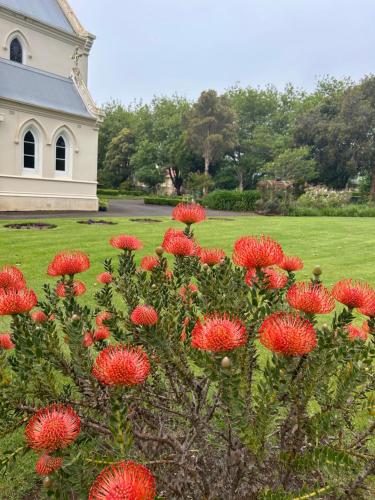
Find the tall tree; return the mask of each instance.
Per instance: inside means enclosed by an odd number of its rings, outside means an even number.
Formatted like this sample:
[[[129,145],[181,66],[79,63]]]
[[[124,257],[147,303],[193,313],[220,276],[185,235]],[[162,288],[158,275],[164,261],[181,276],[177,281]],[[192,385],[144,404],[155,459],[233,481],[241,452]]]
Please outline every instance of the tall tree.
[[[204,160],[204,173],[208,177],[210,167],[214,161],[218,160],[226,153],[230,152],[234,147],[236,143],[236,133],[235,114],[232,109],[228,99],[225,95],[219,96],[215,90],[209,90],[202,93],[190,112],[187,117],[186,124],[186,133],[187,143],[195,153],[201,156]]]
[[[117,136],[112,139],[109,145],[105,161],[105,168],[111,180],[112,185],[115,187],[119,187],[122,182],[130,178],[133,174],[131,163],[132,158],[136,151],[136,139],[134,133],[127,128],[124,128]]]

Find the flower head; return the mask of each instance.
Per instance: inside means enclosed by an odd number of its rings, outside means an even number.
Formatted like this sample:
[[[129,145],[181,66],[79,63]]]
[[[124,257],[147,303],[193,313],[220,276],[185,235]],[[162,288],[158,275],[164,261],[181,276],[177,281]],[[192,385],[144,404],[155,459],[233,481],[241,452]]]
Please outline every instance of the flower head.
[[[349,325],[345,328],[348,334],[350,340],[353,341],[356,339],[359,339],[363,341],[366,341],[368,337],[368,332],[364,329],[353,325]]]
[[[201,248],[199,251],[199,257],[202,264],[206,264],[211,266],[214,265],[219,264],[222,262],[226,255],[224,251],[220,249],[214,248],[211,249],[207,248]]]
[[[52,457],[47,454],[43,454],[38,460],[35,466],[35,471],[38,475],[43,476],[47,476],[57,470],[61,468],[63,462],[63,458],[59,457]]]
[[[366,304],[362,307],[359,310],[360,313],[371,318],[375,318],[375,291],[372,292],[366,299]]]
[[[159,260],[154,256],[145,256],[142,260],[140,266],[141,264],[141,268],[146,271],[151,271],[160,264]]]
[[[271,238],[262,235],[259,238],[255,237],[241,237],[235,244],[233,258],[234,263],[243,267],[250,268],[257,268],[268,267],[274,265],[279,265],[284,257],[282,249],[280,244]]]
[[[34,291],[30,289],[13,290],[11,289],[6,291],[0,289],[0,315],[12,315],[26,313],[33,309],[37,304],[37,298]]]
[[[226,314],[220,315],[214,315],[205,317],[203,321],[199,320],[196,323],[192,331],[192,347],[213,352],[220,352],[232,350],[245,345],[247,341],[247,333],[245,325],[238,319],[230,319]]]
[[[0,350],[11,350],[15,348],[15,344],[12,342],[11,338],[11,334],[7,333],[1,333],[0,336]]]
[[[295,256],[286,256],[284,255],[282,260],[279,266],[282,269],[289,272],[293,272],[295,271],[302,270],[304,266],[303,262],[299,257]]]
[[[181,234],[174,234],[170,233],[170,235],[164,237],[163,246],[164,250],[168,253],[175,255],[187,256],[191,256],[195,255],[196,251],[196,247],[194,241],[189,238],[181,232]]]
[[[198,223],[206,219],[206,212],[204,208],[200,205],[195,203],[179,203],[174,209],[172,213],[172,219],[188,224]]]
[[[152,306],[144,305],[139,305],[132,311],[131,316],[131,322],[137,325],[147,326],[156,324],[158,320],[158,315],[156,311]]]
[[[264,286],[268,289],[281,289],[285,287],[287,285],[288,281],[288,276],[284,273],[278,271],[272,268],[265,268],[264,270],[266,285]]]
[[[321,285],[317,284],[300,282],[291,286],[286,296],[288,303],[294,308],[309,314],[327,314],[334,310],[335,306],[335,302],[328,289]]]
[[[32,320],[36,323],[43,323],[47,321],[48,321],[48,317],[42,310],[39,310],[32,312],[31,315]]]
[[[78,251],[66,251],[60,253],[56,255],[48,267],[48,275],[53,276],[74,275],[78,273],[82,273],[90,268],[90,261],[87,255],[82,252]]]
[[[78,296],[83,295],[86,291],[86,287],[84,283],[76,279],[73,283],[73,294],[74,296]],[[63,282],[59,282],[56,286],[55,290],[57,295],[62,298],[66,297],[68,289],[67,285]]]
[[[187,295],[190,294],[190,295],[194,294],[198,292],[198,287],[194,284],[190,283],[187,287],[184,286],[179,289],[179,294],[182,300],[185,301],[187,300]]]
[[[0,272],[0,290],[8,291],[9,290],[20,290],[26,287],[26,282],[22,272],[17,268],[13,266],[4,266]]]
[[[29,447],[37,451],[53,452],[59,449],[65,448],[75,441],[80,431],[80,419],[71,407],[60,404],[54,404],[38,411],[29,421],[26,427],[25,432],[26,439]]]
[[[141,249],[143,246],[142,242],[137,238],[133,236],[125,235],[124,234],[116,237],[111,238],[110,243],[112,247],[123,250],[129,250],[133,251]]]
[[[93,335],[94,341],[106,340],[107,339],[110,337],[110,331],[107,327],[103,326],[102,326],[95,331]]]
[[[106,467],[98,476],[92,486],[89,493],[89,500],[113,500],[117,499],[130,500],[153,500],[156,495],[156,483],[154,478],[150,471],[144,466],[131,461],[119,462],[113,465]]]
[[[144,382],[147,378],[150,372],[150,365],[148,357],[142,348],[123,345],[110,346],[101,351],[95,361],[92,373],[94,377],[98,379],[102,384],[113,386],[133,386]]]
[[[105,322],[111,319],[112,318],[112,314],[111,313],[107,311],[102,311],[104,312],[100,312],[96,317],[96,324],[99,326],[103,326]]]
[[[111,273],[107,272],[104,272],[98,275],[97,276],[97,282],[103,284],[109,284],[113,281],[113,277]]]
[[[350,308],[365,308],[369,300],[374,295],[374,291],[368,284],[357,281],[354,281],[350,279],[344,279],[335,284],[332,290],[332,294],[337,301],[345,305]]]
[[[307,320],[299,316],[290,313],[278,312],[267,317],[262,324],[259,331],[260,337],[260,342],[268,349],[279,354],[295,356],[300,356],[308,353],[316,347],[317,343],[317,336],[312,324]]]
[[[83,346],[88,348],[94,344],[94,336],[92,332],[84,332],[83,339]]]

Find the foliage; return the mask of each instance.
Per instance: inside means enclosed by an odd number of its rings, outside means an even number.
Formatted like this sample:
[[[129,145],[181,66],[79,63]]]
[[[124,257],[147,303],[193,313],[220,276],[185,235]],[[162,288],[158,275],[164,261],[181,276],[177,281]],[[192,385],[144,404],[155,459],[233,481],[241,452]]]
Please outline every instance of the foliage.
[[[210,175],[206,175],[199,172],[189,173],[186,184],[186,188],[195,198],[199,198],[205,193],[212,189],[215,183]]]
[[[144,203],[147,205],[153,205],[172,206],[176,206],[180,203],[181,203],[182,198],[178,198],[166,196],[146,196],[148,197],[144,197]]]
[[[375,206],[368,204],[349,204],[338,207],[322,207],[322,208],[303,206],[296,204],[296,205],[288,207],[288,211],[287,215],[294,216],[335,217],[375,217]]]
[[[249,212],[254,211],[256,206],[256,201],[261,197],[258,191],[242,191],[244,192],[237,191],[217,190],[210,193],[203,198],[203,204],[210,209]]]
[[[136,197],[140,196],[144,196],[144,191],[138,190],[129,190],[117,189],[103,188],[99,188],[97,191],[98,196],[109,198],[114,198],[124,196],[132,196]]]
[[[301,325],[308,325],[311,343],[305,355],[284,355],[283,350],[297,330],[286,330],[277,355],[263,337],[264,320],[277,310],[282,315],[290,309],[285,295],[296,279],[290,271],[284,289],[271,289],[263,269],[258,269],[250,286],[243,281],[247,270],[234,265],[228,257],[213,266],[202,265],[197,255],[174,257],[173,275],[167,274],[168,263],[159,247],[156,254],[157,264],[150,272],[137,269],[134,252],[125,248],[115,260],[107,259],[103,267],[114,279],[96,292],[97,307],[84,306],[73,294],[73,276],[61,276],[66,288],[66,298],[61,298],[47,285],[38,305],[48,319],[38,324],[27,314],[14,314],[10,319],[15,351],[0,351],[0,418],[3,436],[21,427],[38,409],[54,402],[72,406],[81,419],[81,431],[76,443],[57,453],[64,458],[64,464],[37,493],[39,498],[86,498],[92,482],[105,465],[126,459],[145,464],[156,477],[158,496],[170,498],[297,498],[318,491],[365,499],[367,479],[373,472],[373,453],[370,443],[374,425],[368,418],[358,425],[358,412],[368,416],[373,410],[374,377],[372,371],[375,353],[372,335],[367,342],[349,339],[346,327],[355,320],[352,311],[346,308],[333,315],[331,325],[321,325],[313,314],[297,313]],[[152,367],[147,382],[131,387],[116,387],[99,383],[91,369],[110,343],[142,346]],[[263,238],[264,254],[257,238],[237,241],[236,249],[253,249],[246,257],[281,264],[283,254],[280,246],[271,240]],[[111,334],[109,340],[101,340],[88,347],[83,344],[84,332],[96,332],[98,311],[107,311],[112,314],[105,325]],[[131,313],[140,303],[152,306],[159,316],[156,324],[144,326],[134,324]],[[11,472],[16,454],[28,454],[36,459],[36,454],[21,444],[21,450],[1,450],[1,467]],[[208,317],[225,318],[219,329],[215,327],[205,337],[200,336]],[[190,227],[185,227],[185,236],[173,236],[178,239],[194,237]],[[125,364],[111,373],[116,377],[129,366]],[[227,342],[239,333],[237,348]],[[305,343],[302,338],[291,347],[298,350]],[[320,289],[320,275],[316,273],[313,284]],[[369,320],[370,333],[375,325]],[[209,340],[213,349],[204,347]],[[197,292],[188,286],[196,284]],[[259,337],[267,350],[260,346]]]
[[[304,184],[313,181],[317,176],[317,171],[316,160],[309,158],[310,152],[309,147],[302,147],[298,148],[285,150],[275,158],[273,162],[269,163],[264,166],[263,171],[268,177],[278,180],[290,181],[294,184]]]
[[[321,209],[322,208],[335,208],[343,206],[349,203],[352,197],[352,191],[348,190],[337,191],[329,189],[323,186],[318,186],[314,187],[307,188],[304,194],[300,196],[297,202],[297,207],[308,207]]]
[[[135,136],[131,130],[124,127],[116,137],[114,137],[109,145],[105,160],[105,172],[109,179],[113,179],[111,183],[114,187],[118,187],[123,181],[130,178],[133,172],[131,164],[132,156],[136,153],[135,142]]]

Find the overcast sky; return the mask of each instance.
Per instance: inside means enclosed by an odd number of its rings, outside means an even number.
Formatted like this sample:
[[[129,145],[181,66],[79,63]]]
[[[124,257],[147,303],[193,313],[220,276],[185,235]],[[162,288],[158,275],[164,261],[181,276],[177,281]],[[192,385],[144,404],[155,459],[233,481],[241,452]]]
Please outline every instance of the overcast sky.
[[[309,89],[313,88],[317,77],[328,74],[338,77],[351,76],[354,80],[375,71],[375,0],[69,0],[85,28],[97,36],[90,62],[90,88],[95,98],[100,104],[114,97],[128,104],[135,99],[150,100],[153,95],[169,95],[176,93],[191,98],[196,98],[203,89],[213,88],[221,91],[238,82],[242,85],[263,86],[270,82],[282,89],[287,82]]]

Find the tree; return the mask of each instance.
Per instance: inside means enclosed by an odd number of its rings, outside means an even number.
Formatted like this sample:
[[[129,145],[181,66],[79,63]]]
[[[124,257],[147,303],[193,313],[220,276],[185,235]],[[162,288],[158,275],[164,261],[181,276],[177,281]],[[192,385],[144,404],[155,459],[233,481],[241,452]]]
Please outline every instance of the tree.
[[[201,156],[204,160],[204,173],[208,177],[210,167],[214,161],[219,160],[224,154],[233,150],[236,142],[236,134],[235,115],[226,96],[218,96],[217,92],[213,90],[209,90],[202,93],[198,100],[194,105],[187,118],[186,125],[187,143],[195,153]]]
[[[311,158],[311,153],[308,147],[306,146],[293,149],[287,149],[277,156],[274,161],[269,163],[264,166],[263,171],[266,175],[276,180],[281,180],[290,181],[294,184],[302,184],[316,179],[318,172],[316,162],[315,160]]]
[[[132,131],[125,127],[116,137],[112,139],[109,145],[105,161],[105,167],[114,187],[118,187],[125,180],[129,179],[133,173],[131,165],[131,160],[136,150],[136,138]]]

